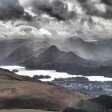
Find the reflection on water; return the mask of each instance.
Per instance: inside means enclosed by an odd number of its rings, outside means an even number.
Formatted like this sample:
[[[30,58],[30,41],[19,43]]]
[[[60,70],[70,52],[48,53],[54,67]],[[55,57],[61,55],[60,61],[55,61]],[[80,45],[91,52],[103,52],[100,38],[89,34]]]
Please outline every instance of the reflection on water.
[[[22,66],[18,66],[14,65],[15,66],[0,66],[0,68],[7,69],[11,71],[15,69],[20,70],[24,69],[26,68]]]
[[[55,79],[56,78],[63,78],[78,77],[82,77],[80,76],[84,77],[81,75],[71,75],[67,73],[59,72],[54,71],[56,70],[28,70],[24,67],[20,66],[0,66],[2,68],[7,69],[11,71],[15,69],[19,71],[19,72],[16,73],[19,75],[26,75],[32,77],[35,75],[41,75],[45,76],[48,75],[52,77],[49,79],[42,79],[42,81],[51,81]],[[91,81],[112,81],[112,78],[109,78],[101,76],[85,76]]]

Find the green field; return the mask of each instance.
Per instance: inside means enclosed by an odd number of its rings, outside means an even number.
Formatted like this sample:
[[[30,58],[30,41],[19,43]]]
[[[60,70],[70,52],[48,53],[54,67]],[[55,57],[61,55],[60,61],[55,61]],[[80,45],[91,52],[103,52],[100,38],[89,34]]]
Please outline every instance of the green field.
[[[9,110],[3,110],[5,109],[1,110],[0,111],[1,112],[51,112],[51,111],[47,111],[39,110],[27,109],[15,109],[11,110],[13,109]],[[53,112],[54,111],[52,111],[52,112]]]

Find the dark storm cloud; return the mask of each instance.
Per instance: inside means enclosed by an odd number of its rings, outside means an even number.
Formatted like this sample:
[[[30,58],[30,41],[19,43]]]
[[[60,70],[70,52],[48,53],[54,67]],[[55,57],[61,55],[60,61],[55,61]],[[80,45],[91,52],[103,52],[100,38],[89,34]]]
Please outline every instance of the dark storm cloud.
[[[105,17],[110,18],[112,19],[112,0],[101,0],[101,2],[105,4],[106,8],[106,12]]]
[[[102,0],[100,1],[108,5],[112,5],[112,0]]]
[[[68,11],[68,7],[67,4],[66,4],[59,0],[55,0],[52,2],[47,1],[49,0],[34,0],[32,4],[33,4],[34,12],[39,14],[46,13],[53,17],[54,17],[59,20],[67,20],[72,18],[77,15],[76,14],[74,11]]]
[[[112,0],[95,0],[97,1],[93,0],[95,1],[89,0],[78,0],[83,8],[85,10],[86,14],[90,15],[95,16],[101,17],[107,19],[112,19],[112,9],[111,4],[112,6]],[[100,5],[104,5],[105,6],[104,8],[100,7]],[[97,4],[97,8],[96,6]],[[105,7],[105,11],[104,10]]]
[[[23,16],[22,14],[22,18],[27,21],[31,21],[32,20],[32,16],[28,13],[26,12],[25,11]]]
[[[14,19],[18,19],[22,17],[23,18],[26,20],[30,20],[31,19],[30,15],[24,12],[24,9],[20,4],[18,0],[0,0],[0,20],[5,20]]]
[[[20,18],[22,14],[23,15],[24,14],[24,10],[22,6],[21,7],[18,0],[0,0],[0,19],[3,20],[9,19]]]

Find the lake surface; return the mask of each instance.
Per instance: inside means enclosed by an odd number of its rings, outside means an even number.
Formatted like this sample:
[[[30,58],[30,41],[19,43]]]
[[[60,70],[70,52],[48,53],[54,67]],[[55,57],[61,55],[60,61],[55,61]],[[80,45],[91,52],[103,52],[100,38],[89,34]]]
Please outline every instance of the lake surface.
[[[20,66],[0,66],[0,68],[7,69],[11,71],[15,69],[16,69],[19,71],[15,74],[22,75],[33,77],[35,75],[43,75],[44,76],[48,75],[52,78],[46,79],[42,79],[42,81],[51,81],[55,79],[56,78],[65,78],[78,77],[82,77],[80,76],[84,77],[81,75],[73,75],[66,73],[62,72],[58,72],[54,70],[29,70],[24,67]],[[85,76],[87,78],[91,81],[112,81],[112,78],[109,78],[101,76]]]

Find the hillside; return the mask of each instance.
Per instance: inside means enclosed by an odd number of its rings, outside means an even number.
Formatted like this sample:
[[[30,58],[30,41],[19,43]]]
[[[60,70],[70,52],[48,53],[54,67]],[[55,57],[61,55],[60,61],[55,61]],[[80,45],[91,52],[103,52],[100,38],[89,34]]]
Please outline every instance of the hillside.
[[[106,108],[108,109],[112,109],[112,96],[103,95],[96,98],[93,98],[92,101],[94,101],[94,102],[102,105]]]
[[[10,109],[12,110],[6,109],[2,109],[4,110],[0,110],[0,112],[55,112],[53,111],[46,111],[42,110],[30,109]]]
[[[69,107],[73,107],[77,105],[77,103],[78,103],[83,100],[87,100],[89,97],[86,95],[80,93],[74,92],[70,90],[55,86],[51,84],[44,83],[40,81],[35,81],[30,78],[31,77],[19,76],[7,70],[0,69],[0,108],[4,108],[6,109],[10,108],[10,109],[14,108],[33,109],[40,109],[51,110],[55,110],[64,108]]]

